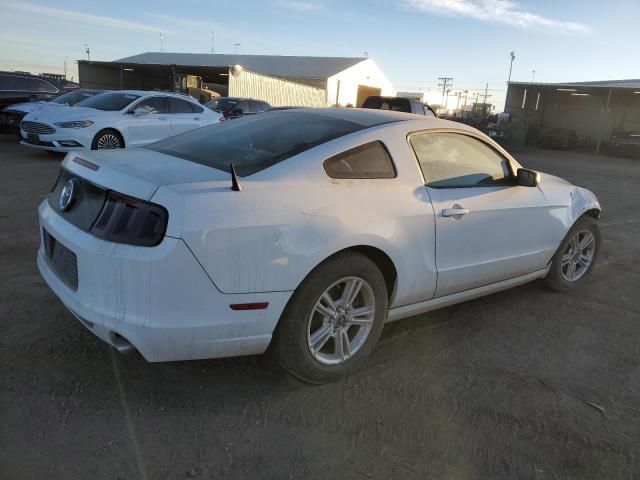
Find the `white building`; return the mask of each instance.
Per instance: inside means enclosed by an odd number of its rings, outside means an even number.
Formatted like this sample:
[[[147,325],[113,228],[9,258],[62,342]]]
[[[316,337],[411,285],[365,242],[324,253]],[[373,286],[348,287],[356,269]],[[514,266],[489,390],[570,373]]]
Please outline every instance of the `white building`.
[[[226,87],[228,95],[249,97],[266,101],[275,106],[286,105],[313,106],[346,105],[359,106],[370,95],[394,95],[394,90],[390,81],[371,59],[367,58],[208,54],[149,52],[110,62],[78,60],[80,85],[87,88],[175,90],[181,78],[188,76],[200,77],[204,83]]]

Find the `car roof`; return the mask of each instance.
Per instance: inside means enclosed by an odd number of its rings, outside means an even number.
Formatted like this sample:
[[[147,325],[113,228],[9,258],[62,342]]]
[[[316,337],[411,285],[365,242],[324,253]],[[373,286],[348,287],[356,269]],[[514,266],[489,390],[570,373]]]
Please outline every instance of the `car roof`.
[[[108,90],[104,93],[117,93],[141,96],[148,96],[159,95],[170,96],[183,99],[188,99],[194,101],[198,101],[189,95],[179,93],[159,91],[154,91],[132,90]]]
[[[460,124],[453,122],[448,122],[436,118],[410,113],[385,110],[357,108],[349,108],[332,107],[328,108],[300,108],[295,109],[295,113],[302,113],[338,119],[355,123],[366,127],[370,127],[387,123],[406,121],[419,122],[427,120],[436,121],[433,126],[428,126],[423,128],[458,128]],[[286,110],[269,112],[272,114],[282,114],[288,111]],[[447,125],[439,123],[444,121]]]

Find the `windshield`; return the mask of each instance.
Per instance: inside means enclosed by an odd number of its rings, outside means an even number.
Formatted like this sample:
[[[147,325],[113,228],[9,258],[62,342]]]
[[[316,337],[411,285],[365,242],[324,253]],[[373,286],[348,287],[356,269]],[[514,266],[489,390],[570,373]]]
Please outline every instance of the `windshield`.
[[[139,95],[117,92],[110,92],[94,96],[77,103],[76,106],[86,107],[106,111],[118,111],[123,109],[136,99],[139,98]]]
[[[239,176],[246,176],[258,172],[286,159],[321,144],[364,128],[365,126],[339,119],[304,113],[284,111],[263,115],[247,117],[206,127],[163,140],[146,148],[229,172],[232,162]]]
[[[225,98],[226,99],[220,99],[209,101],[204,105],[211,109],[222,112],[226,112],[232,110],[241,100],[237,100]]]
[[[74,91],[65,93],[59,96],[52,100],[52,103],[54,103],[72,106],[84,100],[94,96],[101,92],[95,91],[80,90],[82,91]]]

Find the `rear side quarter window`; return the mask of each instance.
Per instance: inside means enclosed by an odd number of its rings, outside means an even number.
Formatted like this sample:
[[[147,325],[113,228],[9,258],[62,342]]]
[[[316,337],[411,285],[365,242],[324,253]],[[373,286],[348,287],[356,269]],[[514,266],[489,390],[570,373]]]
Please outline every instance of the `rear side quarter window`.
[[[339,179],[362,179],[395,178],[396,172],[393,162],[385,146],[379,141],[374,141],[351,149],[329,158],[323,164],[325,171],[329,177]]]

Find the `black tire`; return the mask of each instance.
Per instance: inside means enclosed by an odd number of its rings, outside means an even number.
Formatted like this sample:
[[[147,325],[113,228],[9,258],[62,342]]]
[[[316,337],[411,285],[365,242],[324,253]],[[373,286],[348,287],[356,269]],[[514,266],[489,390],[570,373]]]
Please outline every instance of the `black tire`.
[[[111,129],[103,129],[96,134],[92,142],[91,149],[94,150],[102,149],[99,145],[100,141],[105,139],[110,138],[112,142],[117,140],[117,146],[109,147],[113,149],[120,148],[124,148],[124,141],[120,133],[115,130]]]
[[[560,246],[554,255],[549,272],[545,280],[546,285],[553,290],[563,292],[579,287],[585,280],[591,272],[596,262],[600,250],[601,242],[601,236],[599,227],[595,219],[587,215],[584,215],[576,221],[563,240]],[[587,231],[591,232],[594,238],[595,248],[591,262],[585,272],[577,279],[573,281],[569,281],[563,274],[562,258],[567,249],[569,244],[576,234],[583,231]]]
[[[321,384],[336,380],[357,370],[371,353],[375,346],[383,328],[388,306],[388,293],[384,277],[374,262],[367,257],[357,252],[344,252],[325,261],[309,274],[296,290],[286,307],[276,329],[272,346],[272,351],[279,363],[294,376],[308,383]],[[359,349],[342,363],[334,365],[323,364],[313,356],[308,343],[308,325],[317,302],[326,289],[339,280],[351,276],[358,277],[368,284],[375,300],[374,317],[369,333]]]

